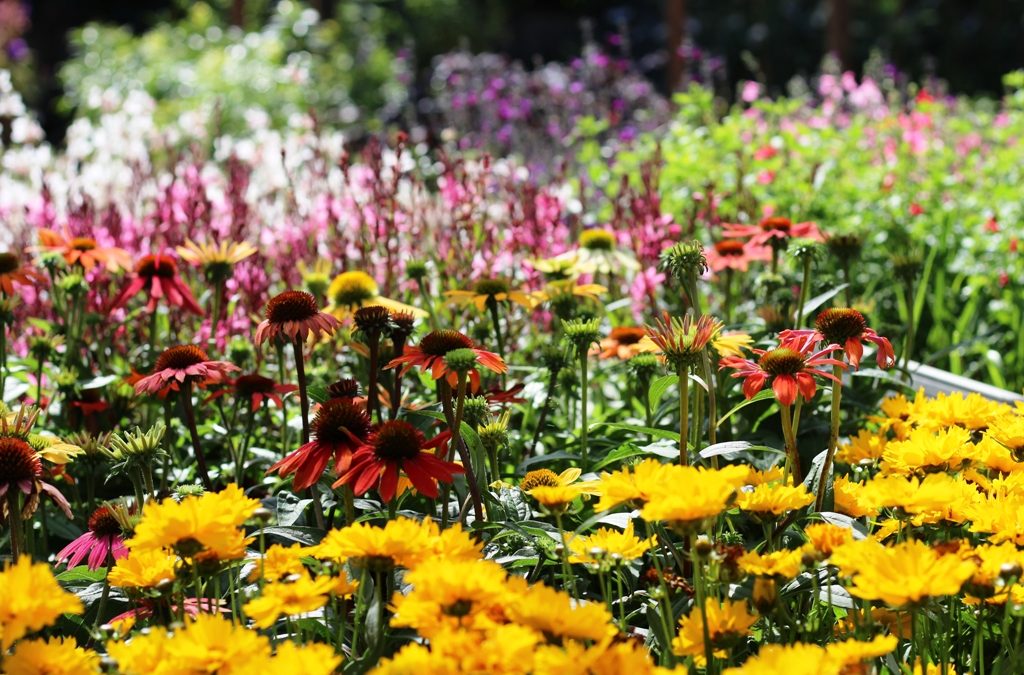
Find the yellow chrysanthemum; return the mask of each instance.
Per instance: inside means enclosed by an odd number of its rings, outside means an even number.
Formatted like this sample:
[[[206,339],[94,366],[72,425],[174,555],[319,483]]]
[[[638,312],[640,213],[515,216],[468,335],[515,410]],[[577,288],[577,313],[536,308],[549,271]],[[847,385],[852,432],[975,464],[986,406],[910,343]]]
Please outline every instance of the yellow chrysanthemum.
[[[611,473],[603,473],[596,487],[600,495],[600,499],[595,507],[596,511],[603,511],[624,503],[638,502],[643,503],[649,500],[650,496],[667,482],[677,465],[663,463],[655,459],[646,459],[634,465]]]
[[[718,515],[730,505],[737,490],[745,481],[749,468],[740,466],[728,466],[718,470],[676,465],[669,474],[670,480],[655,487],[642,511],[642,516],[647,520],[659,520],[668,521],[679,527],[688,527]]]
[[[195,265],[204,267],[223,266],[228,268],[255,254],[257,250],[255,246],[245,241],[238,242],[225,239],[216,244],[208,242],[197,243],[188,238],[183,246],[175,247],[180,258]]]
[[[540,504],[546,508],[553,510],[563,509],[569,504],[584,493],[580,487],[570,485],[568,486],[539,486],[528,491],[528,494]]]
[[[814,550],[826,557],[832,554],[833,550],[838,547],[853,541],[853,532],[848,528],[828,523],[816,523],[806,527],[804,532]]]
[[[989,495],[986,499],[980,499],[966,508],[965,518],[971,521],[970,532],[989,534],[989,542],[995,544],[1009,541],[1019,546],[1024,546],[1024,495],[1014,493]]]
[[[598,640],[616,633],[611,616],[604,604],[581,602],[562,592],[540,584],[536,584],[522,589],[515,595],[507,608],[508,617],[514,622],[533,629],[549,637],[557,637],[581,640]]]
[[[837,660],[845,667],[884,656],[894,651],[898,644],[898,639],[891,635],[880,635],[869,641],[862,641],[851,639],[827,645],[825,649],[829,656]]]
[[[588,675],[666,675],[673,671],[654,665],[649,651],[636,641],[613,642],[605,640],[589,647],[575,642],[569,642],[562,646],[546,645],[539,648],[534,659],[533,675],[565,675],[569,674]]]
[[[394,613],[391,626],[414,628],[420,635],[431,638],[441,629],[488,629],[500,623],[505,623],[504,608],[511,599],[505,570],[495,562],[482,560],[458,561],[425,561],[406,574],[403,580],[414,587],[408,595],[396,594],[392,600]]]
[[[126,543],[131,550],[156,549],[174,550],[185,559],[201,556],[205,559],[231,560],[243,557],[248,540],[240,528],[259,506],[259,500],[247,498],[237,485],[230,485],[220,492],[187,497],[179,503],[171,499],[146,505],[132,539]]]
[[[409,643],[390,658],[382,660],[370,671],[370,675],[450,675],[462,672],[456,659],[438,650],[432,650],[423,645],[415,643]]]
[[[704,604],[707,621],[708,638],[716,655],[725,656],[725,650],[750,633],[750,628],[758,621],[758,616],[749,612],[745,601],[736,601],[726,600],[721,603],[708,597]],[[705,653],[704,633],[705,625],[702,613],[695,607],[690,613],[679,620],[679,632],[672,642],[673,653],[682,656],[698,656]]]
[[[725,669],[722,675],[778,675],[782,673],[789,675],[838,675],[842,669],[842,662],[827,653],[824,648],[816,645],[799,643],[790,645],[765,645],[756,656],[752,657],[739,667]]]
[[[833,553],[832,563],[838,567],[842,575],[853,579],[848,589],[852,595],[867,600],[879,600],[892,607],[900,607],[918,602],[927,598],[957,594],[963,585],[974,573],[975,565],[962,559],[957,555],[944,555],[922,542],[911,540],[887,548],[872,539],[845,545]]]
[[[876,514],[878,510],[877,506],[865,497],[862,484],[851,481],[844,476],[835,476],[833,483],[833,488],[835,508],[837,512],[856,518]]]
[[[329,285],[327,295],[331,304],[326,310],[339,319],[345,319],[360,307],[381,306],[395,312],[405,312],[419,318],[430,316],[426,311],[401,302],[380,296],[378,285],[370,275],[361,271],[347,271],[336,276]]]
[[[79,647],[74,638],[52,637],[46,640],[27,640],[19,642],[11,655],[3,659],[4,672],[8,675],[86,675],[100,672],[100,656],[95,652]]]
[[[809,492],[804,484],[794,486],[777,483],[764,483],[748,489],[741,490],[737,495],[736,504],[741,510],[754,513],[779,515],[808,505],[814,501],[814,495]]]
[[[1005,445],[995,440],[990,433],[986,433],[975,447],[976,457],[976,463],[989,469],[1003,473],[1024,473],[1024,462],[1019,462],[1016,458],[1024,448],[1011,450]]]
[[[777,577],[787,579],[793,578],[799,573],[803,556],[803,551],[799,550],[786,550],[766,553],[748,552],[738,558],[737,563],[742,570],[750,575],[768,577]]]
[[[437,558],[453,559],[474,559],[480,557],[480,546],[472,541],[460,527],[449,528],[442,534],[435,522],[429,519],[421,521],[400,517],[389,521],[382,528],[360,523],[328,532],[320,544],[310,549],[311,554],[319,558],[344,562],[348,561],[357,566],[389,568],[394,566],[413,567],[425,560]]]
[[[176,568],[179,560],[177,556],[169,553],[162,549],[139,549],[130,551],[128,557],[118,559],[109,574],[108,579],[111,585],[123,588],[154,588],[164,582],[174,580],[176,575]]]
[[[294,581],[269,583],[263,586],[260,596],[246,603],[244,607],[246,614],[254,620],[254,624],[259,628],[270,628],[281,616],[289,617],[309,613],[321,608],[327,603],[334,581],[329,576],[313,579],[307,576],[300,576]]]
[[[609,528],[602,528],[587,537],[576,537],[569,541],[570,556],[568,560],[572,563],[583,563],[596,565],[636,560],[656,544],[656,537],[641,539],[635,535],[633,520],[629,520],[624,530]]]
[[[275,655],[268,665],[260,668],[258,672],[262,675],[293,675],[298,672],[304,675],[330,675],[336,672],[342,661],[342,657],[336,654],[333,648],[328,645],[308,642],[299,645],[289,640],[283,640],[278,643]]]
[[[0,574],[0,652],[6,651],[19,638],[50,625],[63,614],[80,614],[84,608],[78,597],[63,590],[53,576],[48,566],[44,564],[35,564],[26,556],[22,556],[13,564],[6,564]]]
[[[852,465],[873,462],[881,458],[886,449],[888,442],[884,435],[861,429],[857,435],[840,444],[835,456],[836,462]]]
[[[971,441],[971,432],[959,426],[937,430],[923,428],[913,429],[906,440],[889,442],[883,451],[881,467],[883,472],[898,474],[918,474],[937,471],[957,471],[969,464],[977,455],[974,445]]]
[[[986,599],[988,601],[1005,602],[1009,591],[1007,583],[1009,577],[1019,579],[1024,573],[1011,574],[1008,570],[1021,570],[1024,565],[1024,554],[1011,541],[1000,544],[983,544],[976,547],[964,546],[959,553],[961,557],[975,565],[974,573],[965,588],[969,595]]]
[[[954,427],[960,427],[970,430],[980,430],[988,428],[1008,411],[1007,407],[973,392],[965,396],[960,392],[950,394],[940,393],[932,399],[927,399],[920,410],[913,418],[922,429],[946,429]]]
[[[311,549],[295,544],[286,547],[282,545],[275,544],[267,548],[262,560],[258,558],[253,561],[254,566],[248,577],[249,582],[253,583],[262,577],[265,581],[277,581],[294,574],[306,574],[306,569],[302,562],[302,557],[312,555]]]

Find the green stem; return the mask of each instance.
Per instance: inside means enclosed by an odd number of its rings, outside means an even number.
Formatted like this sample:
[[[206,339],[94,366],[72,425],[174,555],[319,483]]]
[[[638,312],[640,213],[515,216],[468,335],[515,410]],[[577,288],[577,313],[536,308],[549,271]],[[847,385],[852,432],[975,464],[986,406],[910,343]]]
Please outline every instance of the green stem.
[[[702,621],[702,628],[705,658],[706,660],[705,673],[713,673],[714,663],[714,651],[710,636],[710,630],[708,624],[706,603],[707,595],[704,581],[703,564],[696,554],[696,534],[691,534],[690,542],[691,560],[694,577],[695,601],[699,608]]]
[[[490,315],[495,333],[495,337],[499,356],[505,359],[505,353],[504,338],[502,332],[498,304],[494,297],[489,297],[486,302]]]
[[[191,383],[186,382],[181,391],[181,398],[186,424],[188,426],[197,463],[198,472],[206,490],[211,491],[213,487],[208,471],[206,459],[201,444],[200,438],[197,427],[192,401]]]
[[[688,369],[681,365],[677,369],[679,392],[679,441],[680,465],[684,466],[688,465],[688,453],[689,411],[689,376]]]
[[[588,389],[588,355],[586,349],[582,349],[580,356],[581,380],[581,408],[580,412],[581,416],[580,434],[581,450],[581,463],[585,465],[588,457]]]
[[[572,573],[571,566],[569,562],[569,548],[562,525],[562,516],[560,510],[555,513],[556,523],[559,532],[560,544],[559,549],[563,575],[563,582],[567,591],[573,598],[577,597],[576,592],[575,579]]]
[[[810,257],[805,257],[803,264],[803,273],[799,296],[795,326],[798,328],[802,325],[804,316],[804,306],[806,302],[809,288],[811,273],[811,261]]]
[[[825,459],[822,464],[815,505],[815,511],[821,511],[823,507],[829,474],[831,470],[833,459],[837,449],[840,426],[840,409],[842,389],[841,379],[842,375],[842,366],[833,365],[833,374],[839,381],[833,382],[832,393],[831,426],[830,431],[829,444]]]
[[[12,557],[16,563],[23,550],[23,524],[20,501],[20,490],[13,486],[8,489],[6,496],[9,516],[10,538]]]
[[[780,405],[782,424],[782,428],[785,440],[785,449],[787,458],[785,472],[785,478],[792,476],[795,484],[799,484],[801,480],[800,461],[793,426],[791,411],[792,405]]]

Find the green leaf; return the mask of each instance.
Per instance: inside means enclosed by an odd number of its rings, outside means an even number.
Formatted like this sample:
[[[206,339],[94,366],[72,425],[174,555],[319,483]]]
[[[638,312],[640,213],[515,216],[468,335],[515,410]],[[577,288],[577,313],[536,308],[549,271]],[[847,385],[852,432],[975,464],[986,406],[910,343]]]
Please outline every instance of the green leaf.
[[[678,382],[678,376],[674,374],[668,374],[660,377],[652,381],[649,389],[648,396],[649,405],[652,410],[657,408],[660,401],[670,387],[675,386]]]
[[[807,316],[828,301],[848,287],[848,283],[843,283],[831,289],[809,299],[804,303],[803,310],[803,316]]]
[[[703,449],[699,454],[701,458],[708,458],[747,451],[762,451],[774,453],[782,455],[784,451],[767,446],[752,444],[746,441],[731,441],[727,442],[721,442]]]
[[[723,415],[717,422],[716,427],[720,427],[725,421],[740,410],[752,404],[762,401],[774,398],[774,392],[769,388],[759,392],[754,396],[740,403]]]
[[[318,528],[297,526],[270,526],[254,532],[253,534],[258,537],[261,531],[265,537],[282,539],[289,542],[294,542],[309,546],[314,545],[319,543],[326,533]]]
[[[90,584],[103,581],[107,572],[107,567],[102,567],[95,570],[89,570],[88,565],[80,565],[56,575],[57,580],[66,584]]]
[[[645,426],[623,423],[598,422],[593,424],[588,428],[592,431],[598,427],[604,426],[613,431],[627,431],[641,434],[645,434],[654,438],[678,441],[679,437],[679,433]]]

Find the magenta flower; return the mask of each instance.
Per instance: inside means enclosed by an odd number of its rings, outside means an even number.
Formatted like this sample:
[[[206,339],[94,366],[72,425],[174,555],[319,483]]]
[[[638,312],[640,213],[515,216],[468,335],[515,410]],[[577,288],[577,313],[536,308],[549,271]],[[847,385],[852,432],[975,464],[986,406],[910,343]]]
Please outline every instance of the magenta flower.
[[[157,359],[153,373],[138,380],[134,385],[136,393],[145,393],[163,395],[170,391],[178,391],[185,382],[194,383],[200,386],[220,382],[228,372],[240,370],[237,366],[228,362],[211,360],[203,350],[193,345],[180,345],[166,349]]]
[[[128,552],[123,542],[122,529],[109,506],[101,506],[95,510],[89,519],[87,531],[63,548],[57,555],[57,563],[66,562],[68,569],[78,566],[83,559],[87,559],[88,569],[94,570],[107,564],[108,558],[119,559],[127,556]]]

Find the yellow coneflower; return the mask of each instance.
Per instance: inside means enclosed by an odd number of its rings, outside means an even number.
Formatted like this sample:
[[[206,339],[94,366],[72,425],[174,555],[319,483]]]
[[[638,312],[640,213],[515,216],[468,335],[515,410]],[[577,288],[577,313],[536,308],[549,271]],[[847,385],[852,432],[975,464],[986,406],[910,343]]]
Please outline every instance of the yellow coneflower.
[[[208,242],[198,243],[188,238],[183,246],[176,247],[176,251],[181,259],[201,268],[208,280],[216,282],[225,280],[229,277],[233,266],[257,253],[257,248],[248,242],[242,242],[222,241],[218,244]]]
[[[533,294],[527,291],[512,288],[506,279],[499,278],[488,278],[477,281],[470,290],[452,290],[445,293],[446,297],[455,304],[464,305],[472,304],[479,311],[484,311],[490,303],[498,303],[511,302],[519,305],[529,310],[536,306],[537,301]]]
[[[327,290],[327,294],[330,305],[327,310],[340,319],[348,318],[357,309],[368,306],[383,306],[395,312],[406,312],[420,319],[429,316],[426,311],[380,295],[378,285],[370,275],[362,271],[352,270],[337,275],[331,282]]]

